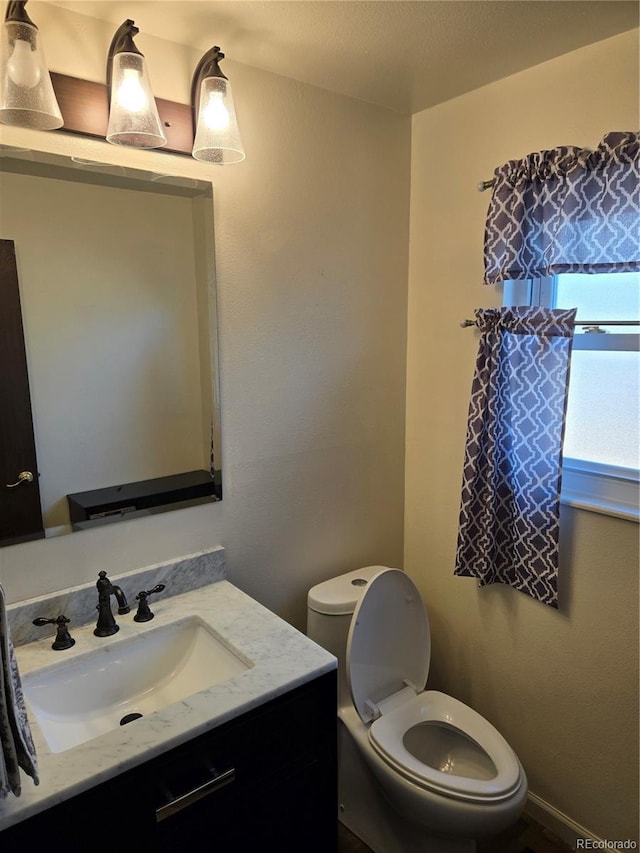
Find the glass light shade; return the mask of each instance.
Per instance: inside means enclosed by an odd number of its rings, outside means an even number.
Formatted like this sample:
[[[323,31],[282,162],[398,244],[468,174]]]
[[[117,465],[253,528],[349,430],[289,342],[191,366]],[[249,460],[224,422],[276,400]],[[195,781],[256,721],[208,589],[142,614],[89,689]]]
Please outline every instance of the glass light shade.
[[[166,145],[167,139],[160,121],[143,55],[123,52],[113,55],[111,75],[111,96],[109,120],[106,139],[109,143],[142,148],[156,148]]]
[[[3,25],[0,64],[0,123],[41,130],[50,130],[62,127],[63,119],[55,94],[40,42],[38,30],[34,25],[19,21],[5,21]]]
[[[225,77],[204,77],[201,84],[198,117],[192,156],[198,160],[220,164],[228,164],[242,161],[245,157],[237,122],[230,82]]]

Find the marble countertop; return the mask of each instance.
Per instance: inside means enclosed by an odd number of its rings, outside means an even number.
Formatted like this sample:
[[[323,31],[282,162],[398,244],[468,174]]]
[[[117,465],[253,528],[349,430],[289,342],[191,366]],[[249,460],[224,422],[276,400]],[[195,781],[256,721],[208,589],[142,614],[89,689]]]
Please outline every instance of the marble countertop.
[[[118,643],[137,634],[180,619],[197,616],[240,656],[255,664],[240,674],[142,718],[71,749],[55,754],[49,750],[33,714],[29,717],[38,757],[40,783],[38,787],[23,773],[22,796],[0,799],[0,831],[146,761],[298,686],[334,669],[337,665],[335,658],[267,609],[224,579],[201,588],[168,598],[159,597],[153,601],[154,620],[143,624],[134,623],[131,615],[116,617],[121,631],[107,639],[94,637],[91,624],[74,631],[75,647],[65,651],[52,651],[51,637],[17,647],[16,652],[22,677],[33,671],[97,648],[107,643]]]

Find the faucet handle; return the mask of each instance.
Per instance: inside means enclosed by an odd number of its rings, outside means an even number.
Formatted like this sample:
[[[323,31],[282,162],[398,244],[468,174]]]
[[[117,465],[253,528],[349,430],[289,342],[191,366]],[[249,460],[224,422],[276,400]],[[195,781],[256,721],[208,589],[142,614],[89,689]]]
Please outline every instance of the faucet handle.
[[[71,648],[76,642],[70,635],[66,626],[71,622],[66,616],[62,615],[55,618],[36,617],[31,623],[38,627],[42,627],[48,624],[55,624],[57,627],[55,640],[52,645],[52,649],[57,650],[63,650]]]
[[[147,600],[150,595],[162,592],[165,588],[165,584],[158,584],[150,590],[146,591],[142,591],[136,596],[136,600],[139,602],[137,611],[134,617],[134,621],[139,622],[144,622],[149,621],[154,618],[154,615],[150,609]]]

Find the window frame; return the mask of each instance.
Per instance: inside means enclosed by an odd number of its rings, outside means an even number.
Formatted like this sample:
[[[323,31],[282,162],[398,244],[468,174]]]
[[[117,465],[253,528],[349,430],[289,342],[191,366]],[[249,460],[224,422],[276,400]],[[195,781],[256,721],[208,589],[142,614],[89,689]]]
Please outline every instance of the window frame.
[[[594,512],[640,522],[640,470],[625,468],[579,459],[564,457],[562,467],[561,503]],[[503,306],[531,306],[554,307],[557,283],[558,278],[554,277],[504,282]],[[640,349],[640,334],[592,333],[575,335],[572,348],[579,350],[633,351]],[[606,319],[599,324],[606,328]]]

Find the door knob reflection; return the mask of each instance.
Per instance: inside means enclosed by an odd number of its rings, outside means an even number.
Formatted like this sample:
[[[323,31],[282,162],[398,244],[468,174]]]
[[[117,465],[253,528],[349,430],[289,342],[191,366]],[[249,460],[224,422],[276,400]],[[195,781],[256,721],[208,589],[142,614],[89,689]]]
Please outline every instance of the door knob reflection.
[[[33,482],[34,478],[33,474],[29,471],[23,471],[18,475],[18,479],[15,483],[11,484],[6,484],[6,488],[14,488],[20,485],[21,483],[26,482],[30,483]]]

